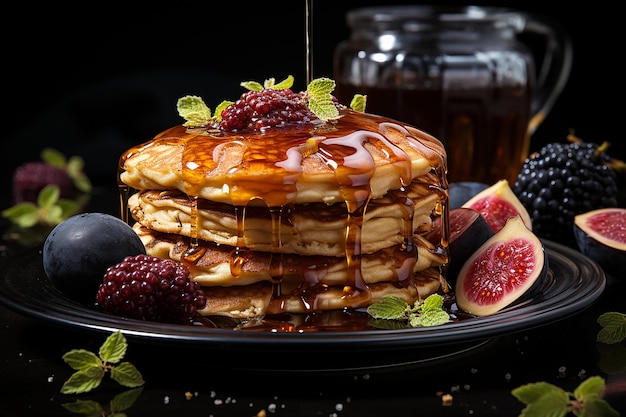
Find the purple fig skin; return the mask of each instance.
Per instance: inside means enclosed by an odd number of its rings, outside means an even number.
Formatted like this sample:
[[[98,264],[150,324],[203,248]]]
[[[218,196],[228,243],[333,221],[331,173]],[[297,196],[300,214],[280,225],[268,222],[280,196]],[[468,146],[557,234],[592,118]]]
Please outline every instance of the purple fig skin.
[[[615,275],[626,270],[626,232],[626,209],[620,208],[605,208],[591,211],[575,216],[573,230],[576,242],[581,253],[598,263],[607,274]]]
[[[44,242],[42,256],[44,270],[48,279],[64,294],[78,301],[86,303],[94,303],[98,287],[101,283],[107,268],[122,261],[124,257],[140,254],[145,254],[145,247],[139,237],[128,224],[118,218],[108,214],[100,213],[82,213],[71,217],[54,227]]]
[[[525,226],[520,216],[510,217],[503,227],[481,246],[465,263],[459,273],[455,286],[455,295],[457,304],[460,309],[475,316],[484,316],[495,313],[511,305],[521,302],[537,291],[535,285],[539,281],[543,281],[542,276],[547,275],[548,262],[543,245],[537,236]]]
[[[473,197],[484,190],[490,187],[488,184],[477,182],[466,181],[464,182],[455,182],[449,184],[449,206],[451,210],[462,207],[465,202],[469,201]]]
[[[454,285],[456,281],[459,271],[465,262],[481,245],[495,234],[490,226],[478,211],[468,208],[459,207],[450,211],[449,221],[450,225],[449,241],[450,259],[445,275],[450,285]]]

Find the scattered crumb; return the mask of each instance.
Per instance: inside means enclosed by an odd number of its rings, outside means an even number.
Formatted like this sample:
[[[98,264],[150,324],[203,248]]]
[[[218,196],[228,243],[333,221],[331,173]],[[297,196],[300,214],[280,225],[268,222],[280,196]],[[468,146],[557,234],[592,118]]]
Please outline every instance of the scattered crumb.
[[[185,391],[185,397],[187,400],[191,400],[193,398],[193,394],[191,392],[187,391],[186,393]]]
[[[266,410],[263,409],[261,410],[257,413],[255,417],[266,417],[267,415],[267,414]]]
[[[448,406],[452,405],[453,401],[453,396],[450,394],[445,394],[441,396],[442,404],[444,406]]]

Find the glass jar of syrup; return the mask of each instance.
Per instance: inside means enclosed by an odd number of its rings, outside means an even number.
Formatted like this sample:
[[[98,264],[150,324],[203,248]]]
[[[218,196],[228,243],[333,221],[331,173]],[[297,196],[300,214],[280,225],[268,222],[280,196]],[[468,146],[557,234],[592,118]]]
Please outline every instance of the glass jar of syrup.
[[[350,38],[337,45],[334,56],[335,96],[343,103],[349,103],[355,93],[367,95],[366,111],[393,118],[427,132],[444,142],[448,155],[448,181],[475,181],[492,184],[501,179],[514,181],[528,152],[532,133],[548,113],[567,82],[571,68],[572,50],[569,36],[553,23],[528,13],[504,8],[470,6],[460,7],[409,5],[358,8],[347,12],[347,23],[351,30]]]

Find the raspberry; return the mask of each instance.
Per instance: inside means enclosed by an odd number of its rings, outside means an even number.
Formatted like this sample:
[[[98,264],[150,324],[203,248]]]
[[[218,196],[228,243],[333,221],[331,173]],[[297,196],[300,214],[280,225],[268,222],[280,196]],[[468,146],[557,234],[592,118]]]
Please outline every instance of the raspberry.
[[[304,93],[295,93],[289,89],[276,90],[272,89],[265,89],[261,91],[248,91],[242,94],[240,99],[223,110],[222,117],[219,127],[224,131],[234,132],[253,131],[262,131],[268,128],[302,124],[318,118],[308,107]]]
[[[14,203],[27,202],[36,202],[39,193],[45,186],[50,184],[59,186],[60,192],[60,198],[72,198],[75,190],[72,180],[64,170],[42,162],[28,162],[15,169],[12,180],[13,198]]]
[[[206,301],[204,292],[198,283],[189,280],[189,269],[184,265],[171,260],[141,254],[126,257],[123,261],[108,268],[96,296],[98,302],[104,310],[113,314],[129,318],[168,323],[190,324],[199,309],[205,307]]]

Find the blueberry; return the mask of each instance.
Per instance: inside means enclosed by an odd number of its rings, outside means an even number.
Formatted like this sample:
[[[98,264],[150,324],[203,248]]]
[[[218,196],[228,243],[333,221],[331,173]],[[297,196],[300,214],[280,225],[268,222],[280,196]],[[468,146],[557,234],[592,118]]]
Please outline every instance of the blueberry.
[[[71,217],[54,227],[46,239],[43,246],[43,266],[48,279],[61,291],[71,297],[83,302],[91,303],[95,302],[96,294],[107,268],[120,262],[127,256],[132,256],[146,253],[145,247],[139,237],[127,223],[112,215],[101,213],[83,213]]]
[[[460,207],[471,198],[490,186],[487,184],[476,182],[467,181],[465,182],[455,182],[449,184],[449,201],[450,209],[454,209]]]

